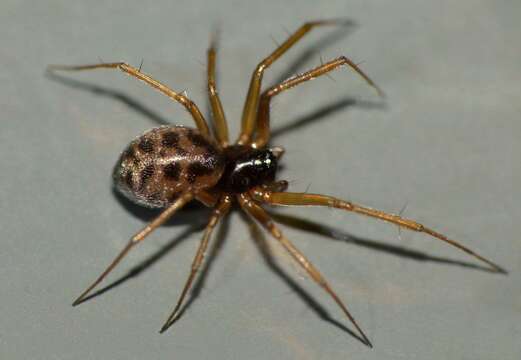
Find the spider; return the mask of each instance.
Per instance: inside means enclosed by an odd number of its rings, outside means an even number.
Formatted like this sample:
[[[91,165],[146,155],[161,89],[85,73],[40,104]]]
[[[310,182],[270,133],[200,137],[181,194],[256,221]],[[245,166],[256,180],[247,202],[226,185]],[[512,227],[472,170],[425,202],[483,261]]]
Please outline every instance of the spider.
[[[90,292],[101,282],[132,249],[185,205],[194,199],[213,209],[193,261],[189,275],[175,307],[160,330],[164,332],[178,319],[183,302],[202,263],[214,228],[236,203],[246,213],[266,229],[321,288],[330,295],[356,329],[367,346],[373,346],[346,306],[320,272],[295,245],[287,239],[262,205],[295,206],[321,206],[339,209],[379,219],[418,232],[422,232],[456,247],[488,265],[495,272],[505,272],[501,267],[459,243],[415,221],[326,195],[306,193],[286,192],[289,182],[276,179],[277,165],[284,152],[283,147],[269,147],[270,133],[270,103],[272,98],[291,88],[325,74],[345,65],[353,69],[382,97],[384,92],[348,57],[342,56],[284,81],[261,92],[261,84],[265,70],[311,30],[318,26],[338,24],[338,20],[324,20],[304,23],[267,57],[258,64],[252,75],[242,115],[240,135],[234,143],[230,143],[225,115],[216,87],[216,45],[213,39],[207,53],[207,83],[214,130],[212,135],[205,119],[196,104],[183,93],[179,93],[124,62],[74,66],[54,65],[49,66],[49,71],[75,71],[99,69],[117,69],[144,82],[185,107],[195,122],[197,129],[180,126],[163,126],[149,130],[131,142],[121,155],[113,173],[116,188],[132,201],[144,206],[164,209],[158,216],[130,239],[128,243],[94,282],[73,302],[73,306],[82,303]]]

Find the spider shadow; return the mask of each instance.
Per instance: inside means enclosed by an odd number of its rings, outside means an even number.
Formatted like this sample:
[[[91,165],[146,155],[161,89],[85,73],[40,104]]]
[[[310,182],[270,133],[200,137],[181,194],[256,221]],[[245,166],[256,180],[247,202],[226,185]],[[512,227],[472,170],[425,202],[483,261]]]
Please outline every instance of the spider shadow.
[[[431,255],[421,251],[411,249],[396,245],[389,244],[366,238],[358,237],[341,230],[319,223],[292,215],[283,214],[270,211],[270,215],[278,222],[285,225],[301,230],[322,236],[335,241],[341,241],[363,247],[368,249],[385,253],[421,262],[430,262],[443,264],[488,272],[497,274],[498,272],[488,267],[465,261],[457,260],[441,257]]]
[[[197,201],[193,200],[184,206],[162,226],[170,226],[189,225],[199,227],[204,226],[210,215],[211,210]],[[158,216],[163,209],[148,208],[134,203],[121,194],[114,186],[112,189],[113,195],[116,199],[129,214],[142,220],[145,222],[149,222]],[[200,220],[194,225],[194,219],[203,219],[205,220]]]
[[[172,123],[158,113],[123,92],[103,86],[96,85],[57,74],[53,72],[47,71],[44,75],[51,80],[72,88],[87,91],[95,95],[108,97],[118,101],[133,110],[147,118],[158,125],[172,125]],[[299,128],[326,117],[345,108],[352,106],[357,106],[369,109],[382,108],[386,107],[382,102],[358,100],[352,97],[345,97],[321,107],[317,110],[308,115],[298,119],[291,123],[274,129],[272,133],[272,138],[279,136]],[[297,72],[299,68],[318,52],[345,37],[357,25],[352,21],[347,20],[343,27],[325,36],[324,39],[316,44],[308,46],[301,55],[299,55],[275,81],[278,83],[283,81]],[[206,113],[211,114],[209,104],[207,100]]]
[[[87,91],[95,95],[108,97],[118,101],[124,104],[132,110],[133,110],[159,125],[171,125],[173,124],[163,117],[140,102],[120,91],[100,86],[77,80],[72,79],[68,77],[59,75],[48,70],[45,74],[47,78],[72,88]]]
[[[250,224],[250,232],[255,244],[259,250],[262,256],[264,261],[270,269],[286,283],[292,291],[296,293],[319,317],[325,321],[330,323],[341,330],[345,332],[365,345],[370,346],[364,339],[340,322],[332,317],[326,309],[310,294],[305,290],[282,269],[275,260],[267,240],[258,225],[244,214],[242,214],[243,218]]]
[[[194,233],[201,231],[205,228],[206,222],[193,225],[194,216],[193,212],[199,210],[199,206],[194,205],[193,208],[188,210],[187,218],[192,220],[187,222],[193,224],[180,234],[128,271],[122,276],[99,290],[84,298],[80,304],[99,296],[138,276],[144,271],[156,263],[173,250],[180,244]],[[216,258],[220,252],[229,231],[229,217],[227,216],[223,220],[221,225],[218,230],[214,243],[199,275],[191,290],[187,301],[183,306],[176,319],[171,325],[180,318],[183,314],[199,296],[201,291],[204,287],[207,276]],[[150,215],[151,219],[155,216],[142,208],[130,202],[117,192],[115,192],[115,196],[120,198],[121,202],[133,213],[138,217],[147,220]],[[205,220],[209,217],[209,213],[208,216],[203,216]],[[173,220],[169,222],[173,225]]]
[[[187,229],[159,249],[150,256],[126,272],[125,274],[114,281],[84,298],[78,305],[97,297],[139,275],[145,270],[157,262],[176,247],[193,233],[205,229],[206,221],[199,220],[194,223],[194,219],[207,219],[211,211],[194,200],[186,205],[174,216],[166,222],[163,226],[172,226],[189,225]],[[160,210],[146,208],[135,204],[126,198],[113,187],[113,195],[130,214],[146,222],[149,222],[159,215]]]
[[[356,28],[357,24],[351,20],[345,19],[341,25],[336,30],[331,32],[323,37],[322,40],[306,47],[305,49],[297,58],[287,65],[285,70],[279,73],[281,74],[273,80],[273,84],[279,84],[296,74],[302,67],[306,63],[323,50],[347,36]],[[325,116],[330,112],[334,111],[333,108],[339,110],[349,105],[353,105],[357,102],[351,98],[342,100],[340,104],[333,104],[331,110],[327,111],[321,116]],[[212,115],[210,100],[206,98],[205,113],[209,119]],[[273,138],[276,134],[276,131],[271,133]],[[291,130],[291,128],[285,131],[283,130],[280,132],[285,132]],[[306,122],[310,122],[313,120],[303,121]],[[281,44],[277,44],[278,47]]]
[[[196,231],[200,231],[204,227],[198,226],[191,226],[159,249],[150,256],[129,270],[122,276],[100,289],[87,296],[79,303],[77,305],[91,300],[107,292],[140,275],[145,270],[153,265],[174,249]]]
[[[306,63],[323,50],[344,38],[354,31],[357,26],[356,22],[351,20],[345,19],[336,29],[323,36],[321,40],[313,43],[307,46],[304,51],[302,51],[300,55],[288,65],[285,70],[281,72],[279,76],[274,80],[274,84],[278,84],[295,75],[302,67]]]
[[[327,104],[308,114],[296,119],[288,124],[276,127],[272,130],[271,137],[273,139],[280,136],[324,119],[337,112],[354,106],[366,109],[378,109],[382,110],[386,108],[386,103],[379,101],[360,100],[353,97],[343,97]]]
[[[272,139],[320,120],[322,120],[335,113],[348,108],[354,106],[366,109],[385,109],[386,105],[384,101],[375,101],[363,100],[352,97],[341,97],[341,98],[323,106],[305,116],[298,118],[286,125],[273,128],[271,134]],[[288,65],[285,71],[281,72],[281,75],[272,83],[278,84],[295,75],[302,67],[307,62],[318,53],[329,46],[337,42],[351,33],[357,25],[354,21],[346,20],[343,26],[328,34],[320,41],[308,46],[293,62]]]
[[[224,217],[220,225],[213,245],[205,262],[202,267],[202,269],[195,282],[186,302],[180,310],[178,315],[171,323],[169,327],[179,320],[199,296],[206,282],[209,273],[217,257],[222,249],[229,232],[230,217],[229,215]]]

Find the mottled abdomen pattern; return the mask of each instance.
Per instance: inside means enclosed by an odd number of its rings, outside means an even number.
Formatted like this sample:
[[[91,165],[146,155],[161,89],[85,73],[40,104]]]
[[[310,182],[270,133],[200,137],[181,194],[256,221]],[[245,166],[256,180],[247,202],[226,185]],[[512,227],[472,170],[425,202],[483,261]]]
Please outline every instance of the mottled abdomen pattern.
[[[164,207],[173,202],[182,192],[212,187],[219,181],[224,169],[224,161],[223,156],[214,143],[207,139],[194,129],[178,126],[165,126],[149,130],[129,144],[122,154],[114,170],[115,187],[131,200],[139,204],[151,207]]]

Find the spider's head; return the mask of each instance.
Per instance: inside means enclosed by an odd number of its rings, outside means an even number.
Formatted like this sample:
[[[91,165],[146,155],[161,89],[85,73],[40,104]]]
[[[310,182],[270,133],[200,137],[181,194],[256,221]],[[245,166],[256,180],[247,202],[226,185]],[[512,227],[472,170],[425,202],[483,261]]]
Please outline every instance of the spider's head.
[[[242,193],[251,188],[274,180],[278,164],[278,160],[282,155],[284,151],[281,147],[277,147],[270,149],[254,149],[249,147],[237,146],[231,146],[225,150],[226,160],[226,169],[221,179],[220,183],[225,191],[235,193]]]

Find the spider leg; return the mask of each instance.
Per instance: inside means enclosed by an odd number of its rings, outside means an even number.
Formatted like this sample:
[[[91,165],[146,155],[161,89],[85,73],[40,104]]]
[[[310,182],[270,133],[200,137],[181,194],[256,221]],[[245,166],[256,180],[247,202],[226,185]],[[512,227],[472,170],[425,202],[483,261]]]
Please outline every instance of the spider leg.
[[[216,137],[221,146],[225,148],[228,144],[228,130],[224,111],[216,87],[216,41],[215,36],[212,39],[210,46],[207,53],[208,63],[208,88],[209,98],[212,110],[213,118],[215,125]]]
[[[279,241],[282,245],[315,282],[327,292],[334,300],[357,330],[368,347],[372,347],[371,343],[348,310],[346,306],[330,286],[326,280],[309,260],[286,238],[275,224],[271,218],[260,205],[258,205],[248,194],[242,194],[237,197],[243,210],[254,219],[258,221],[275,239]]]
[[[316,26],[329,25],[340,25],[347,22],[339,20],[321,20],[305,23],[267,57],[258,64],[252,75],[248,92],[243,110],[242,118],[241,131],[240,135],[237,141],[238,144],[243,145],[249,143],[254,130],[259,102],[260,89],[264,71],[269,66],[289,49],[307,33]]]
[[[200,190],[199,189],[195,195],[195,199],[197,200],[206,206],[211,208],[215,207],[218,202],[220,198],[220,195],[210,191]]]
[[[110,264],[92,284],[74,301],[72,305],[75,306],[83,302],[89,293],[107,276],[135,245],[139,243],[146,238],[149,234],[166,221],[176,212],[187,203],[192,200],[193,196],[191,193],[185,193],[179,197],[176,201],[167,208],[158,216],[130,239],[125,247],[114,259]]]
[[[266,191],[277,192],[281,192],[286,191],[289,185],[288,181],[284,180],[278,180],[280,181],[276,181],[265,183],[267,184],[260,185],[261,188]]]
[[[183,105],[193,118],[201,134],[208,138],[210,137],[209,128],[201,112],[195,103],[184,95],[178,93],[156,80],[137,69],[123,62],[118,62],[116,63],[106,63],[83,65],[74,66],[62,65],[49,65],[47,68],[48,71],[75,71],[90,70],[102,68],[109,69],[118,69],[146,83],[164,94],[171,99]]]
[[[162,327],[160,331],[162,333],[168,329],[178,318],[181,307],[184,299],[191,287],[193,281],[204,259],[204,258],[212,232],[220,219],[229,211],[231,204],[231,197],[227,195],[221,198],[212,215],[207,225],[202,239],[192,263],[191,270],[182,292],[174,309]]]
[[[304,82],[315,79],[320,76],[325,75],[343,65],[347,65],[357,72],[369,85],[373,87],[382,98],[384,93],[355,63],[345,56],[332,60],[304,73],[289,79],[264,91],[260,97],[257,122],[256,127],[256,138],[253,143],[253,147],[260,148],[268,143],[270,136],[270,130],[269,126],[270,118],[270,104],[272,97],[276,96],[284,91],[296,86]]]
[[[329,196],[318,194],[279,192],[272,192],[258,188],[251,191],[252,198],[258,201],[272,205],[299,206],[326,206],[353,212],[386,221],[411,230],[424,233],[447,243],[463,251],[486,264],[493,270],[500,273],[506,273],[506,270],[493,262],[483,257],[472,250],[457,242],[448,238],[444,235],[433,230],[413,220],[403,218],[397,215],[366,207],[336,198]]]

